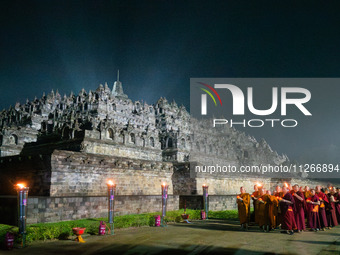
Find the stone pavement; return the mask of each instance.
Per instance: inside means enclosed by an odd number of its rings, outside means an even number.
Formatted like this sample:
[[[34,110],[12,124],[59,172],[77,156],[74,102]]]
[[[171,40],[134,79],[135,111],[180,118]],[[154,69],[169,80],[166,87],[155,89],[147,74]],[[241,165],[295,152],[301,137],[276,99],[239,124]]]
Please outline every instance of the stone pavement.
[[[57,241],[36,242],[24,249],[16,249],[12,251],[0,251],[0,254],[61,254],[65,255],[70,254],[74,255],[105,254],[191,254],[253,254],[257,255],[262,254],[299,254],[303,255],[324,254],[340,254],[340,228],[339,226],[330,230],[316,233],[312,232],[297,233],[291,236],[285,234],[281,234],[279,230],[268,233],[261,232],[257,227],[251,227],[248,232],[239,231],[239,226],[236,221],[216,220],[212,220],[205,221],[193,221],[193,224],[188,224],[182,223],[172,224],[165,228],[146,227],[117,230],[115,236],[85,236],[86,244],[80,244],[70,240]]]

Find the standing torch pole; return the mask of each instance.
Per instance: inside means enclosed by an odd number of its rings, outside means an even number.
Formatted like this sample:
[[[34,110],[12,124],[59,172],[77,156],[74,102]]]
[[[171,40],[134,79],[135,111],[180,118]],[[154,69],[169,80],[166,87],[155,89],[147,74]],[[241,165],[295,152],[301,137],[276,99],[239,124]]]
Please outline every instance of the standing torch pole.
[[[165,219],[167,207],[168,193],[168,189],[169,185],[166,185],[164,182],[161,186],[162,190],[162,210],[161,223],[161,227],[166,227],[166,224]]]
[[[27,208],[27,202],[29,187],[25,187],[25,185],[23,184],[17,184],[18,204],[18,220],[19,234],[21,235],[22,239],[21,247],[24,248],[26,245],[26,228]]]
[[[107,184],[108,186],[108,219],[110,227],[111,233],[111,235],[114,235],[114,202],[116,190],[116,184],[114,184],[110,179]]]
[[[203,187],[203,196],[204,210],[206,214],[206,219],[208,219],[209,203],[208,190],[208,186],[204,184],[203,183],[202,189]]]

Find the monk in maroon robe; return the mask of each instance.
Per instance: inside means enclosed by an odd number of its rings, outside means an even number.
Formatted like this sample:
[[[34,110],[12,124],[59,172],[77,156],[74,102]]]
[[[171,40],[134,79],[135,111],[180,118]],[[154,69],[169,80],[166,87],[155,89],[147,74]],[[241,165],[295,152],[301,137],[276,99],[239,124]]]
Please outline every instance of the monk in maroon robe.
[[[311,230],[312,231],[317,231],[321,228],[319,218],[319,210],[320,202],[318,196],[317,197],[314,189],[313,189],[311,190],[310,191],[311,197],[308,197],[306,200],[307,205],[308,221],[308,226]]]
[[[329,201],[328,206],[326,209],[326,213],[328,224],[328,228],[334,227],[338,225],[337,217],[336,214],[335,201],[336,201],[334,197],[335,192],[334,191],[332,187],[330,187],[328,191],[327,196]]]
[[[286,233],[291,235],[294,234],[294,230],[297,229],[295,220],[294,215],[293,206],[294,208],[294,200],[293,196],[289,193],[287,186],[283,186],[282,190],[283,194],[283,198],[280,201],[280,206],[282,217],[282,224],[281,229],[286,230],[281,233]]]
[[[335,205],[337,217],[338,223],[340,222],[340,187],[339,189],[338,187],[337,192],[336,191],[334,197],[335,201]]]
[[[294,193],[292,193],[294,200],[294,216],[297,227],[298,232],[304,231],[306,229],[305,224],[305,203],[304,194],[300,191],[299,186],[300,185],[295,184],[293,187]]]
[[[328,223],[325,209],[329,202],[327,196],[322,192],[321,191],[321,186],[316,186],[316,194],[318,197],[320,201],[319,212],[319,216],[321,228],[324,232],[326,228],[327,226],[328,228]]]

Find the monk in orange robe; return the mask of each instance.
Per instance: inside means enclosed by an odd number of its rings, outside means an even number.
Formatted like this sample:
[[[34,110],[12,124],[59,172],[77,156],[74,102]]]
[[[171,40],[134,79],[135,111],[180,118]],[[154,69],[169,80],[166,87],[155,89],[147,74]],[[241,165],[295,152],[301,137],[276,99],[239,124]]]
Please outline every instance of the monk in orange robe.
[[[277,224],[278,213],[278,209],[279,201],[277,197],[272,195],[271,195],[270,191],[267,191],[268,198],[267,199],[267,205],[268,215],[270,222],[269,226],[267,228],[267,232],[276,228]]]
[[[263,229],[263,231],[266,231],[267,229],[267,225],[269,227],[270,223],[269,215],[268,210],[268,196],[269,195],[265,194],[265,189],[263,188],[264,189],[260,189],[260,196],[257,201],[258,207],[258,221],[259,227]]]
[[[248,225],[250,221],[250,196],[246,191],[244,187],[241,187],[240,189],[240,193],[237,197],[238,210],[238,214],[240,221],[242,231],[243,230],[248,230]]]
[[[305,200],[306,199],[312,196],[311,193],[310,188],[307,186],[306,185],[303,193],[304,193]]]
[[[257,185],[254,185],[254,193],[253,191],[251,198],[252,196],[254,210],[253,214],[251,216],[251,220],[255,222],[256,223],[258,223],[258,217],[257,213],[258,209],[257,211],[258,204],[256,202],[260,195],[259,194],[259,190]]]

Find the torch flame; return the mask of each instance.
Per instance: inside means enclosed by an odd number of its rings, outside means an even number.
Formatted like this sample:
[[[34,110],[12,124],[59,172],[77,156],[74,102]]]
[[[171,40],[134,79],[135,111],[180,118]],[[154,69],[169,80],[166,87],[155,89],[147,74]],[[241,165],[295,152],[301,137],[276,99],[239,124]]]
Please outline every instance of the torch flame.
[[[284,186],[288,188],[288,185],[285,181]]]
[[[113,186],[114,184],[112,180],[108,180],[107,184]]]
[[[25,188],[25,184],[20,183],[18,184],[16,185],[21,189]]]
[[[204,182],[203,187],[206,187],[206,184]]]
[[[262,184],[258,182],[255,184],[259,187],[262,187]]]
[[[166,184],[164,181],[162,185],[163,186],[164,186],[165,188]]]

